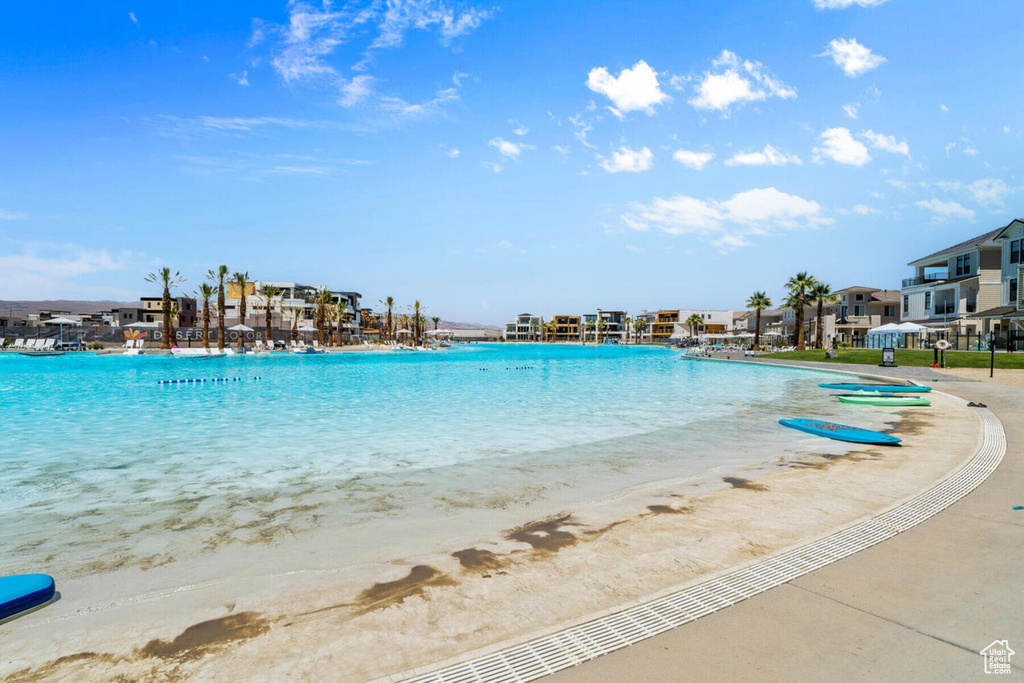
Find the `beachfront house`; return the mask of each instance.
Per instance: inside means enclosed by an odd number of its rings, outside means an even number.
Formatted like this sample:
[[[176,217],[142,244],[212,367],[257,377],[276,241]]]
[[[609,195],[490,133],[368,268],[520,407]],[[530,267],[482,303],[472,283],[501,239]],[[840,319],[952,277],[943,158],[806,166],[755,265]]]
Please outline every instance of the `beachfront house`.
[[[625,319],[629,314],[625,311],[605,311],[598,309],[596,313],[582,315],[582,323],[584,331],[585,341],[596,341],[599,333],[600,341],[612,340],[617,343],[626,343],[628,336]],[[598,330],[598,320],[602,322]]]
[[[649,338],[652,343],[671,343],[671,339],[675,331],[675,324],[680,321],[679,314],[680,310],[659,310],[655,315],[653,322],[650,323],[650,329]]]
[[[524,313],[517,316],[515,320],[507,324],[505,328],[505,339],[508,341],[536,341],[542,339],[544,320],[542,316],[533,315],[528,313]]]
[[[172,323],[175,328],[188,328],[195,327],[197,322],[197,307],[195,299],[190,297],[171,297],[170,301],[172,308],[177,306],[178,314]],[[138,322],[155,323],[159,326],[163,324],[162,297],[142,297],[140,301],[142,319]]]
[[[570,315],[555,315],[552,319],[556,326],[555,332],[554,341],[567,342],[578,342],[580,339],[581,320],[580,316]]]
[[[1004,228],[982,234],[909,263],[915,270],[914,276],[903,280],[901,292],[901,321],[917,323],[938,330],[953,332],[977,334],[981,326],[976,315],[981,311],[997,307],[1001,299],[1000,285],[1002,245],[996,238]]]
[[[678,321],[673,325],[672,340],[691,340],[706,336],[718,336],[723,337],[733,329],[734,312],[729,310],[691,309],[680,309],[678,313]],[[703,321],[692,328],[686,321],[695,315]]]
[[[229,326],[241,322],[253,326],[264,327],[267,301],[260,292],[266,285],[277,287],[278,293],[270,302],[272,310],[271,327],[290,329],[295,314],[301,319],[314,319],[316,307],[315,301],[320,292],[328,289],[323,285],[310,285],[287,281],[262,281],[256,280],[246,284],[246,321],[239,321],[241,293],[237,283],[227,282],[225,302],[225,318]],[[343,300],[347,302],[346,319],[343,326],[343,337],[346,342],[359,335],[362,323],[360,304],[361,294],[357,292],[328,290],[331,294],[332,304],[336,306],[338,302]]]

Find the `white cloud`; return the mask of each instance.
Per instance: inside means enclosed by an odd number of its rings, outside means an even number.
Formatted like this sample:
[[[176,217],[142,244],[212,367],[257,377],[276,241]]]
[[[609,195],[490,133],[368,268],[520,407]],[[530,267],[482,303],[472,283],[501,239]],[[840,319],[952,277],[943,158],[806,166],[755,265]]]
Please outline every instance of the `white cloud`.
[[[0,220],[21,220],[27,217],[24,213],[10,211],[0,208]]]
[[[667,198],[656,198],[648,204],[632,203],[627,213],[622,215],[621,220],[627,228],[638,231],[658,230],[673,235],[693,235],[706,240],[725,251],[749,244],[748,237],[769,235],[788,230],[815,228],[832,223],[818,203],[782,192],[772,187],[741,192],[724,201],[709,199],[704,200],[684,195],[677,195]]]
[[[432,115],[438,113],[444,103],[460,99],[456,88],[446,88],[436,92],[434,98],[420,103],[409,103],[398,97],[380,97],[378,101],[380,108],[385,111],[394,113],[407,118],[417,118]]]
[[[769,74],[760,62],[741,61],[737,55],[727,50],[723,50],[719,57],[714,60],[712,68],[698,78],[697,92],[688,102],[697,109],[720,111],[727,115],[732,105],[764,100],[770,97],[785,99],[796,97],[796,90]]]
[[[905,141],[897,141],[895,136],[887,136],[882,134],[876,133],[871,129],[861,134],[860,136],[869,141],[873,148],[905,156],[909,156],[909,144]]]
[[[831,56],[835,64],[839,66],[848,77],[856,77],[874,69],[886,62],[886,58],[875,54],[868,48],[860,44],[854,39],[840,39],[831,40],[826,50],[818,56]]]
[[[567,119],[574,128],[574,135],[584,147],[595,149],[596,147],[587,140],[587,134],[594,127],[589,123],[584,121],[580,115],[573,115]]]
[[[644,248],[630,244],[626,244],[624,248],[627,251],[635,253],[643,253],[646,251]]]
[[[631,69],[623,69],[617,77],[611,75],[606,67],[593,68],[589,73],[586,85],[590,90],[605,95],[611,100],[620,116],[622,112],[642,111],[651,116],[654,112],[654,106],[670,99],[660,88],[657,78],[657,73],[642,59]]]
[[[342,95],[339,102],[342,106],[348,108],[353,107],[364,101],[372,94],[373,90],[374,78],[367,74],[361,74],[354,77],[349,81],[340,83],[339,87]]]
[[[847,116],[853,119],[857,119],[858,115],[858,111],[861,105],[860,103],[851,103],[843,105],[843,109]]]
[[[139,24],[138,20],[132,11],[128,13],[129,18],[133,23],[137,25]]]
[[[801,159],[796,155],[788,155],[778,150],[768,143],[763,151],[747,152],[738,152],[724,162],[728,166],[756,166],[769,165],[773,166],[789,164],[802,164]]]
[[[974,156],[979,154],[978,150],[971,145],[967,145],[962,151],[963,154],[969,156]]]
[[[857,204],[847,211],[840,211],[843,213],[862,216],[873,215],[878,215],[884,213],[880,210],[863,204]]]
[[[813,0],[814,4],[817,9],[845,9],[855,5],[866,8],[876,7],[881,5],[888,0]]]
[[[940,104],[939,107],[942,112],[947,113],[949,112],[949,108],[944,104]]]
[[[966,187],[976,202],[984,206],[1003,206],[1005,198],[1014,191],[1001,179],[988,178],[986,179],[979,179]]]
[[[512,130],[513,133],[518,136],[526,136],[529,132],[529,128],[522,124],[515,121],[508,122],[514,126]]]
[[[497,163],[489,161],[482,162],[484,167],[496,174],[500,174],[503,170],[503,166]]]
[[[497,247],[504,249],[513,249],[514,245],[511,241],[507,240],[503,240],[498,243]]]
[[[0,288],[6,299],[99,298],[134,298],[137,294],[114,288],[104,284],[110,273],[138,267],[140,271],[151,266],[142,255],[128,251],[113,253],[105,249],[91,249],[75,244],[32,244],[22,244],[20,254],[5,248],[0,251]],[[94,280],[89,276],[102,275]]]
[[[459,158],[461,153],[458,148],[452,148],[445,151],[445,154],[450,158],[454,159]]]
[[[825,130],[820,137],[822,146],[814,148],[815,161],[820,163],[825,156],[838,163],[857,166],[862,166],[870,161],[871,157],[865,145],[853,137],[848,128],[838,127]]]
[[[917,201],[916,206],[933,213],[932,222],[943,222],[952,218],[967,219],[973,219],[975,216],[975,212],[954,201],[943,201],[936,199]]]
[[[234,73],[230,73],[229,77],[237,82],[241,86],[248,86],[249,82],[247,78],[247,71],[243,71],[240,77]]]
[[[552,149],[560,153],[561,155],[566,156],[571,152],[568,146],[553,145]]]
[[[458,13],[440,1],[430,0],[390,0],[384,13],[377,18],[379,33],[370,48],[387,48],[396,47],[402,44],[405,36],[411,29],[428,30],[435,26],[439,27],[442,37],[442,43],[448,45],[455,38],[471,32],[492,16],[490,11],[470,8]],[[378,7],[384,3],[377,3]]]
[[[517,143],[506,140],[499,137],[492,139],[488,142],[489,146],[496,148],[503,156],[514,159],[518,159],[524,149],[533,149],[532,145],[528,145],[521,143]]]
[[[649,148],[645,147],[638,151],[629,149],[623,146],[618,152],[612,152],[612,159],[601,158],[600,165],[603,169],[611,173],[626,172],[641,172],[649,170],[653,165],[653,154]]]
[[[683,165],[696,170],[702,170],[715,156],[712,152],[702,152],[680,149],[675,152],[672,158]]]

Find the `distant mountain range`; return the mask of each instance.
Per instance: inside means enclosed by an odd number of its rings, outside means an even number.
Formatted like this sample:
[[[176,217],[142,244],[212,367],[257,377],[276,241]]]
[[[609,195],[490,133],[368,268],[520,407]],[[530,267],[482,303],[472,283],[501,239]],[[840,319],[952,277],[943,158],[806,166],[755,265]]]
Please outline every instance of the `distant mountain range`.
[[[138,307],[140,302],[93,301],[69,300],[58,300],[26,301],[10,301],[0,300],[0,316],[7,316],[23,318],[31,314],[36,314],[43,310],[63,311],[75,314],[95,313],[122,307]],[[500,326],[442,320],[439,324],[439,328],[446,329],[501,329]],[[428,321],[427,330],[433,329],[433,323]]]

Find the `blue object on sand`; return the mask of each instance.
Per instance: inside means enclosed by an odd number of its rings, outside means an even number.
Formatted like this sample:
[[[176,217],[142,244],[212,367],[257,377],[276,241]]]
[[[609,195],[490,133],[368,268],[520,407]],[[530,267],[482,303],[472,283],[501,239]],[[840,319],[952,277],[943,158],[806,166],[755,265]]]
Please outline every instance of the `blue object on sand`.
[[[924,393],[932,391],[931,387],[911,385],[892,385],[857,383],[839,383],[835,384],[827,383],[820,383],[819,387],[835,390],[844,391],[869,391],[889,393]]]
[[[55,585],[54,580],[51,576],[44,574],[27,574],[4,577],[0,577],[0,619],[4,619],[26,610],[44,603],[52,599],[55,593]]]
[[[884,445],[898,445],[902,439],[886,434],[870,430],[813,419],[797,418],[795,419],[779,419],[780,424],[795,429],[819,436],[844,441],[858,443]]]

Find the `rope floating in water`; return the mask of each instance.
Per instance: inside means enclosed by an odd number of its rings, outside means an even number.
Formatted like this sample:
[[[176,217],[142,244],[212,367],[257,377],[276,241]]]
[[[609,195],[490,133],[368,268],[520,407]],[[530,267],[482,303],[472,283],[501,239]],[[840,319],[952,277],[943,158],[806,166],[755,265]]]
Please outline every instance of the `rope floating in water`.
[[[220,382],[228,382],[243,381],[243,378],[239,377],[227,378],[208,378],[181,379],[169,380],[158,380],[157,384],[177,384],[200,383],[204,383],[209,382],[213,383]],[[252,378],[255,381],[261,380],[260,375]]]

